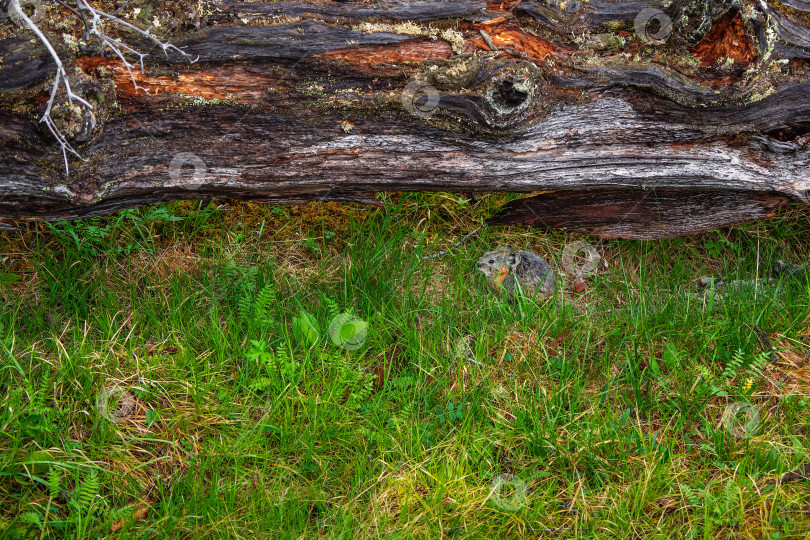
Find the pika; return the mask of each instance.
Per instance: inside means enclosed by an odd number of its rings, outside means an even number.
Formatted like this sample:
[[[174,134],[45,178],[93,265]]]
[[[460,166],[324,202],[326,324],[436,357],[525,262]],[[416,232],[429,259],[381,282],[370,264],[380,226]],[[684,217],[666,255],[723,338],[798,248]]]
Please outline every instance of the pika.
[[[499,292],[505,290],[511,299],[515,297],[516,282],[527,297],[532,298],[538,294],[542,297],[547,297],[553,295],[555,290],[555,278],[552,269],[544,259],[529,251],[521,251],[517,252],[510,246],[503,246],[494,251],[487,252],[477,261],[476,266],[485,276],[491,288]]]

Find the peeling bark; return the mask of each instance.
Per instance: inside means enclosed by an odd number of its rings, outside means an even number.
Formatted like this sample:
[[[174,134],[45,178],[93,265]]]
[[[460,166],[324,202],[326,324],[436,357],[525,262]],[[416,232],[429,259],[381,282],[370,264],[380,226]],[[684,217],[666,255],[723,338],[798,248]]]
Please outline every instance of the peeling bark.
[[[540,226],[575,228],[608,237],[652,238],[688,234],[771,215],[781,204],[810,201],[810,71],[810,7],[802,0],[786,2],[677,1],[662,9],[640,2],[440,1],[315,2],[153,1],[152,11],[173,44],[200,58],[195,65],[153,49],[144,73],[135,72],[137,83],[151,91],[138,93],[120,61],[93,53],[93,43],[82,43],[80,28],[65,38],[73,14],[54,6],[40,26],[71,68],[71,84],[95,106],[82,117],[61,119],[85,162],[73,159],[66,178],[58,145],[37,122],[51,87],[53,64],[32,34],[6,21],[0,28],[0,218],[65,219],[105,214],[133,206],[171,200],[227,197],[281,204],[317,199],[372,202],[377,191],[551,192],[513,203],[493,223],[529,222]],[[151,50],[143,38],[122,32],[119,37],[141,50]],[[640,14],[657,16],[663,24],[638,25]]]

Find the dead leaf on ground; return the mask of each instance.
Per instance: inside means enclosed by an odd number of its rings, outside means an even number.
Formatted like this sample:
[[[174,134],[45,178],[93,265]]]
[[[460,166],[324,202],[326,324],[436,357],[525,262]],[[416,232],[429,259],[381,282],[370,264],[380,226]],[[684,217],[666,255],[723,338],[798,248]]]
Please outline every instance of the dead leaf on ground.
[[[571,330],[567,330],[561,334],[547,345],[549,351],[553,356],[559,354],[558,347],[562,345],[567,336],[570,334]]]
[[[676,511],[680,507],[676,501],[669,499],[659,499],[658,502],[661,510],[664,514],[668,514]]]

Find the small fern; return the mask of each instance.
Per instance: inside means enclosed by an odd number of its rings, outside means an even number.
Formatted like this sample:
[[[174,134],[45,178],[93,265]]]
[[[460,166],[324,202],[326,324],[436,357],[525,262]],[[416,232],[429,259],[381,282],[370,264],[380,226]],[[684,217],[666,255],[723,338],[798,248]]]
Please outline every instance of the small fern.
[[[733,479],[729,479],[717,494],[712,493],[710,487],[694,489],[680,483],[679,487],[684,497],[691,507],[698,509],[715,525],[733,527],[739,526],[740,520],[739,506],[740,488],[734,484]]]
[[[245,324],[249,322],[252,303],[252,297],[246,294],[239,297],[237,308],[239,320]]]
[[[251,382],[249,386],[254,389],[259,391],[263,391],[272,386],[277,376],[277,369],[278,363],[268,343],[263,341],[251,340],[252,348],[246,353],[246,357],[250,360],[256,361],[260,374],[255,377]]]
[[[351,408],[357,408],[364,402],[368,400],[372,393],[375,380],[374,374],[369,373],[364,374],[359,374],[360,376],[357,382],[351,392],[348,400],[347,401],[347,406]]]
[[[266,324],[271,322],[271,316],[276,300],[276,293],[273,284],[267,284],[259,291],[253,303],[253,314],[254,320],[262,324]]]
[[[58,425],[65,417],[68,412],[64,409],[57,409],[49,406],[48,399],[52,394],[53,376],[48,368],[43,368],[35,390],[31,381],[27,379],[25,383],[29,401],[29,407],[26,415],[22,417],[21,428],[24,435],[37,440],[40,445],[47,445],[57,437]]]
[[[261,376],[254,379],[250,384],[250,388],[262,392],[274,385],[274,380],[265,376]]]
[[[286,383],[294,382],[300,373],[300,363],[294,358],[290,356],[288,349],[282,346],[278,346],[275,350],[275,358],[282,380]]]
[[[39,410],[44,409],[46,396],[50,393],[50,384],[52,379],[50,371],[43,368],[40,378],[38,391],[33,395],[31,405],[33,410]]]
[[[696,367],[702,378],[710,385],[715,385],[718,381],[718,377],[713,374],[709,369],[702,365],[697,365]]]
[[[737,380],[737,386],[744,391],[750,389],[752,378],[760,378],[762,370],[769,361],[767,354],[763,353],[750,357],[741,349],[737,349],[719,376],[713,374],[708,368],[698,365],[697,369],[704,380],[704,386],[708,388],[709,394],[713,396],[724,397],[729,396],[728,388],[730,388],[732,380]]]
[[[713,374],[709,369],[702,365],[698,365],[697,369],[704,381],[702,385],[708,395],[715,396],[727,396],[728,394],[723,390],[721,378]]]
[[[748,373],[751,375],[761,376],[763,368],[768,364],[770,360],[767,353],[763,352],[755,356],[748,368]]]
[[[255,266],[251,266],[253,267],[249,267],[243,271],[243,286],[246,290],[248,292],[252,294],[256,291],[257,287],[259,268]]]
[[[268,283],[259,289],[259,267],[242,268],[233,266],[228,268],[227,274],[238,282],[235,288],[237,313],[239,321],[246,325],[252,321],[265,325],[269,323],[275,306],[276,292],[273,283]]]
[[[737,489],[732,480],[730,478],[726,483],[722,492],[721,496],[724,503],[723,507],[728,509],[736,507],[735,501],[737,494]]]
[[[106,528],[116,522],[130,522],[134,521],[134,512],[136,511],[136,507],[133,503],[128,505],[114,509],[107,513],[104,523],[106,524]]]
[[[24,523],[35,525],[41,529],[43,525],[43,517],[39,514],[32,511],[27,512],[23,513],[20,519]]]
[[[276,347],[275,354],[276,359],[278,364],[281,365],[291,362],[288,350],[285,348],[280,346]]]
[[[53,500],[57,499],[61,491],[61,472],[59,468],[50,467],[48,473],[48,490],[50,498]]]
[[[691,488],[687,485],[679,484],[680,489],[688,503],[692,506],[697,507],[702,507],[703,503],[703,499]]]
[[[289,351],[281,346],[277,346],[274,353],[266,342],[251,340],[252,348],[246,354],[247,358],[257,362],[259,369],[259,373],[251,382],[249,386],[259,391],[264,391],[277,384],[293,382],[300,373],[300,363],[289,355]]]
[[[368,400],[373,391],[375,381],[375,377],[373,373],[365,373],[359,368],[351,364],[348,359],[340,355],[331,355],[329,358],[334,368],[337,372],[336,383],[337,381],[336,389],[346,397],[346,406],[350,408],[357,408],[364,402]]]
[[[409,419],[413,417],[413,410],[414,402],[409,401],[402,405],[401,412],[401,417],[405,419]]]
[[[327,308],[330,320],[330,321],[334,319],[339,316],[342,312],[338,305],[335,301],[328,297],[323,297],[324,302]]]
[[[731,359],[725,367],[720,378],[728,380],[733,379],[738,373],[744,362],[744,354],[741,349],[737,349],[733,354]]]
[[[74,492],[73,497],[70,502],[73,508],[82,515],[87,516],[90,512],[96,497],[99,494],[100,482],[97,471],[91,470]]]

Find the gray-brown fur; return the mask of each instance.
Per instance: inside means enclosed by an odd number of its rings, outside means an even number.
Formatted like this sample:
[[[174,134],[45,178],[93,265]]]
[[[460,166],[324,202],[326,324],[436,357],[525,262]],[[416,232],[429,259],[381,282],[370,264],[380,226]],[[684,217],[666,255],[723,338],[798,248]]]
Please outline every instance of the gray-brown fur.
[[[552,296],[555,290],[555,278],[554,273],[546,261],[535,254],[528,251],[516,251],[510,246],[503,246],[494,251],[486,252],[476,263],[477,269],[484,274],[491,288],[497,291],[505,291],[510,297],[514,298],[517,283],[525,296],[531,298],[537,295],[544,297]]]

